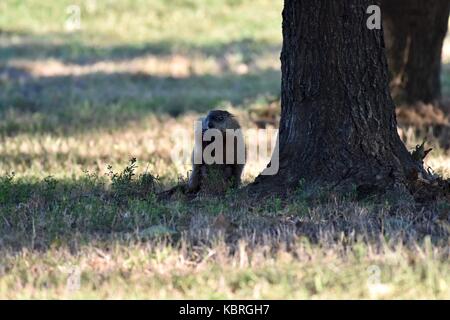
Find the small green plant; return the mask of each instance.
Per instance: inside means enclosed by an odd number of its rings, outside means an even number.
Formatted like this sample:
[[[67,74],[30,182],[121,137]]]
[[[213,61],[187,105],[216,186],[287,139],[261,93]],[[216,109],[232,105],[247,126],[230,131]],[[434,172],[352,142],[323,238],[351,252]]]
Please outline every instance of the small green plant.
[[[128,165],[127,165],[121,173],[114,172],[112,166],[108,165],[108,171],[107,175],[110,177],[111,185],[112,197],[120,202],[127,202],[129,197],[133,197],[144,198],[150,195],[154,195],[158,188],[158,178],[147,172],[141,174],[135,179],[136,174],[135,172],[138,167],[136,158],[130,158]]]
[[[423,163],[423,161],[427,156],[433,149],[432,148],[428,149],[425,149],[426,139],[424,139],[421,145],[416,145],[415,151],[414,149],[411,153],[412,158],[415,160],[415,161]]]

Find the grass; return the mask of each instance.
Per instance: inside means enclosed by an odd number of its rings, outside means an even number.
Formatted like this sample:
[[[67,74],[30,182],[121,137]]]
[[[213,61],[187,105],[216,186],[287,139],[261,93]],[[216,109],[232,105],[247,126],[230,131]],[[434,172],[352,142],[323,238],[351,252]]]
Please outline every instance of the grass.
[[[0,131],[11,134],[23,131],[61,132],[96,128],[100,125],[115,128],[128,121],[137,120],[156,112],[178,115],[187,111],[205,111],[225,103],[231,103],[239,107],[262,96],[278,94],[280,76],[279,63],[275,57],[279,55],[280,41],[279,29],[281,4],[269,0],[259,1],[256,12],[253,4],[248,1],[178,1],[173,11],[173,2],[158,0],[150,3],[146,1],[89,1],[79,2],[81,13],[81,32],[65,32],[66,8],[72,1],[44,4],[38,1],[2,1],[0,10],[7,13],[0,21],[1,39],[0,63],[3,67],[2,90],[0,97],[3,119],[0,123]]]
[[[416,254],[401,247],[393,249],[376,249],[359,245],[350,246],[344,258],[340,257],[340,246],[315,250],[307,243],[297,242],[295,252],[287,253],[282,250],[269,254],[264,247],[252,248],[250,255],[243,243],[235,254],[229,254],[225,245],[220,243],[204,252],[196,252],[194,259],[185,250],[165,245],[132,244],[128,246],[112,243],[106,247],[96,244],[80,247],[76,255],[70,255],[68,249],[51,249],[43,253],[24,252],[19,256],[8,255],[5,259],[9,273],[1,278],[0,294],[5,298],[135,298],[220,299],[239,298],[243,299],[316,298],[448,298],[448,283],[449,271],[441,254],[425,247],[417,249]],[[81,268],[81,286],[75,290],[68,289],[68,279],[75,268]]]
[[[357,202],[353,193],[343,198],[323,191],[320,199],[310,199],[308,186],[302,186],[288,201],[274,198],[257,203],[240,199],[238,194],[228,194],[226,198],[204,197],[189,201],[182,197],[170,202],[159,202],[155,193],[187,177],[193,122],[205,111],[221,106],[236,114],[245,129],[255,129],[250,110],[267,106],[278,98],[280,82],[279,52],[281,45],[281,1],[259,0],[93,1],[24,1],[2,0],[0,4],[0,218],[0,298],[213,298],[401,298],[450,298],[449,247],[449,215],[447,202],[425,207],[387,199],[382,203],[373,201]],[[426,163],[445,177],[450,177],[450,154],[438,140],[429,138],[434,149]],[[67,5],[76,3],[81,7],[81,30],[69,32],[65,28]],[[265,166],[267,159],[249,162],[244,172],[244,182],[249,183]],[[405,129],[409,149],[420,143],[427,132]],[[443,72],[444,92],[450,92],[448,65]],[[174,151],[187,151],[187,156],[174,160]],[[254,131],[247,141],[253,145],[257,139]]]

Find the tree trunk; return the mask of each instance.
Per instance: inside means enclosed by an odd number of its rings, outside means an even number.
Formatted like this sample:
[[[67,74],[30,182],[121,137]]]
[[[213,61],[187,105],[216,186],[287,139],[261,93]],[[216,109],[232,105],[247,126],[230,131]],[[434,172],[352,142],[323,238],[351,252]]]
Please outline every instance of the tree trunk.
[[[418,0],[382,0],[382,12],[385,31],[387,53],[391,76],[391,92],[395,101],[400,104],[433,103],[437,102],[441,96],[441,58],[443,44],[447,31],[450,8],[450,0],[434,0],[430,1]]]
[[[259,176],[254,183],[255,190],[296,188],[300,180],[338,185],[370,185],[384,187],[405,183],[406,177],[417,165],[398,136],[393,102],[389,92],[387,63],[384,50],[383,30],[370,30],[365,26],[369,15],[365,12],[374,1],[365,0],[330,1],[326,0],[285,0],[283,16],[282,80],[281,97],[282,109],[279,136],[279,153],[280,167],[276,176]]]

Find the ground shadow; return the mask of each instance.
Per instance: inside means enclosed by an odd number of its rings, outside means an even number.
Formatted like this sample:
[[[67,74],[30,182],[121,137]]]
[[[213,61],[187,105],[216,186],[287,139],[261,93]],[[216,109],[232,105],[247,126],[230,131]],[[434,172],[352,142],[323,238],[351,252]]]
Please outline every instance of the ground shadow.
[[[66,133],[81,130],[87,130],[126,124],[126,122],[140,119],[148,113],[167,114],[177,116],[188,111],[204,112],[228,103],[239,107],[262,96],[273,96],[278,94],[279,70],[268,69],[245,75],[232,74],[193,76],[182,78],[163,77],[122,73],[106,74],[98,73],[87,75],[38,78],[27,77],[23,80],[9,82],[7,88],[0,93],[0,109],[4,116],[0,123],[0,131],[7,136],[27,131],[54,132]],[[22,70],[13,72],[23,74]]]
[[[0,177],[0,207],[2,214],[0,221],[0,244],[3,249],[20,250],[24,248],[32,250],[46,250],[56,242],[65,245],[102,241],[111,242],[128,239],[132,241],[153,240],[139,231],[155,226],[163,226],[173,231],[167,239],[176,242],[183,231],[192,244],[214,242],[223,230],[217,230],[216,216],[220,213],[232,221],[234,227],[226,231],[226,243],[235,246],[241,239],[253,244],[289,245],[295,243],[300,236],[312,243],[332,243],[344,235],[351,237],[358,235],[358,241],[377,243],[388,239],[413,245],[427,237],[437,244],[446,245],[448,231],[439,221],[439,209],[435,206],[425,207],[417,211],[414,206],[399,207],[373,202],[359,204],[348,199],[325,198],[320,202],[308,202],[306,198],[300,204],[294,199],[289,203],[301,211],[296,215],[287,217],[272,214],[283,209],[286,204],[280,203],[275,206],[273,197],[257,202],[232,197],[206,198],[200,203],[193,202],[185,207],[180,201],[176,207],[172,203],[159,201],[153,196],[159,189],[154,189],[147,178],[123,179],[108,186],[94,174],[76,179],[54,179],[50,177],[42,180],[34,181],[16,179],[11,176]],[[241,201],[238,209],[232,204],[236,201]]]
[[[13,59],[24,59],[28,60],[49,59],[56,59],[65,63],[72,63],[82,65],[108,60],[116,61],[131,59],[147,55],[164,56],[176,53],[188,56],[200,55],[219,59],[231,53],[238,53],[242,56],[243,62],[249,62],[259,55],[270,53],[279,55],[281,44],[276,44],[265,41],[259,41],[249,38],[223,43],[215,43],[202,45],[198,45],[184,42],[176,42],[164,41],[136,44],[105,46],[86,45],[81,41],[74,38],[67,42],[68,35],[59,33],[54,33],[46,34],[45,37],[34,35],[27,35],[20,33],[9,32],[8,34],[0,34],[0,40],[6,41],[7,45],[2,46],[0,56],[0,63]],[[11,42],[4,40],[13,36],[20,36],[23,40],[18,43]]]

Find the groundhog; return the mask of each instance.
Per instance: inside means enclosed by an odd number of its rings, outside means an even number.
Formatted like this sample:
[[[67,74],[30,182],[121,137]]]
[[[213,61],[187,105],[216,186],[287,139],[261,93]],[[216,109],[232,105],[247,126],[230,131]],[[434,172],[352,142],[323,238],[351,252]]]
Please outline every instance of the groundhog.
[[[241,182],[241,175],[245,165],[245,145],[240,125],[234,116],[230,112],[219,110],[214,110],[209,112],[207,116],[201,120],[201,135],[197,134],[195,144],[194,150],[192,154],[192,172],[189,179],[187,191],[191,193],[203,190],[206,192],[221,193],[230,188],[237,188]],[[207,158],[209,153],[215,160],[212,164]],[[222,143],[214,139],[220,138]],[[216,148],[221,145],[223,148]]]

